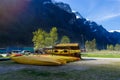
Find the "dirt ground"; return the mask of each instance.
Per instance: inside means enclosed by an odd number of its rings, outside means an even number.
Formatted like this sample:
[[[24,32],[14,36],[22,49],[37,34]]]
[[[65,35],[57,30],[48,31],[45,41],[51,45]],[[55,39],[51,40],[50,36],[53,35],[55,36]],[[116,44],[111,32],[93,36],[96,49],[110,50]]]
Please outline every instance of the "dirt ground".
[[[110,65],[108,64],[119,63],[120,62],[120,58],[85,58],[84,56],[83,60],[78,61],[65,64],[66,65],[58,66],[42,66],[28,65],[19,64],[15,63],[12,61],[7,61],[1,62],[0,60],[0,74],[6,73],[9,72],[18,70],[27,68],[29,69],[33,68],[31,69],[38,69],[44,71],[44,70],[55,71],[59,71],[57,70],[62,71],[66,71],[71,70],[69,71],[74,70],[84,70],[89,69],[93,66]],[[2,64],[5,62],[6,62],[6,64]]]

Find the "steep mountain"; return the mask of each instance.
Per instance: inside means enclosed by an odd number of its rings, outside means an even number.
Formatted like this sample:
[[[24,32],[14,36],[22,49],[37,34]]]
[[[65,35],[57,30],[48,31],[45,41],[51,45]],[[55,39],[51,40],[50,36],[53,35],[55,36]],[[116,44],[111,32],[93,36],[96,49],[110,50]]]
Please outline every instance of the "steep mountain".
[[[113,44],[120,43],[120,38],[118,38],[118,36],[120,37],[120,33],[110,33],[104,29],[102,25],[98,25],[98,24],[92,21],[89,21],[84,18],[77,12],[73,12],[68,4],[60,2],[54,2],[50,0],[9,0],[11,1],[6,0],[2,0],[1,2],[0,0],[0,43],[1,47],[14,45],[21,46],[31,46],[32,44],[32,32],[38,29],[39,28],[41,28],[49,32],[50,29],[54,26],[56,26],[58,30],[59,38],[60,39],[63,35],[67,35],[71,40],[73,42],[78,42],[83,46],[85,41],[87,40],[91,40],[95,38],[97,41],[97,46],[100,50],[101,49],[105,48],[107,44]],[[117,35],[117,38],[116,36]]]

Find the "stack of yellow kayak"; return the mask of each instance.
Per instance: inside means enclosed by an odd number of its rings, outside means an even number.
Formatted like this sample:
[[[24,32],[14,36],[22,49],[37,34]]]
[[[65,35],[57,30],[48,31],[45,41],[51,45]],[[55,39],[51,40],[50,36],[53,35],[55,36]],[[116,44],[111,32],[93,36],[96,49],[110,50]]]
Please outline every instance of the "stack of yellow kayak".
[[[12,55],[11,59],[16,62],[18,63],[25,64],[39,65],[52,65],[50,66],[55,65],[62,65],[68,63],[66,62],[71,62],[79,60],[81,58],[71,57],[63,56],[49,55],[27,55],[29,56],[24,55],[23,56],[19,56],[13,57]]]
[[[63,60],[67,62],[67,63],[70,62],[81,60],[79,59],[81,58],[67,56],[63,56],[53,55],[41,55],[39,56],[50,58],[59,60]]]

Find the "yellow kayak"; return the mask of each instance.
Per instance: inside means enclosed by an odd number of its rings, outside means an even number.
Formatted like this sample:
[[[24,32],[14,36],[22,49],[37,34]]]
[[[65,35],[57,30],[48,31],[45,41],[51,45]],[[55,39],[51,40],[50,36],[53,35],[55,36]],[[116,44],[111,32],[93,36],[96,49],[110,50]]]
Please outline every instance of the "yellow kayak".
[[[48,65],[46,66],[50,65],[52,66],[55,65],[61,65],[66,64],[66,62],[62,60],[54,59],[48,57],[36,56],[32,55],[26,56],[25,55],[23,56],[11,57],[12,60],[18,63],[25,64],[39,65]]]
[[[48,58],[56,59],[59,60],[63,60],[67,62],[71,62],[80,60],[80,58],[76,57],[64,56],[52,55],[38,55],[40,56]]]

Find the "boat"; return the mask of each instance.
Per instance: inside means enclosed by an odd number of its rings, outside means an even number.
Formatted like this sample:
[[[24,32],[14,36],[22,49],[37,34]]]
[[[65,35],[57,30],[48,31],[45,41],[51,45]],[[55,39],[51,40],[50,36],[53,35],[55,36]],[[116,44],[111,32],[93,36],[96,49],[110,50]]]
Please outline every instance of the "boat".
[[[25,64],[36,65],[49,66],[61,65],[66,64],[66,61],[57,59],[55,59],[47,57],[40,56],[32,55],[23,55],[21,56],[17,56],[13,57],[15,56],[10,57],[11,59],[12,60],[18,63]]]
[[[63,60],[67,62],[67,63],[70,62],[77,61],[81,59],[77,57],[66,56],[54,55],[41,55],[39,56],[50,58],[59,60]]]

